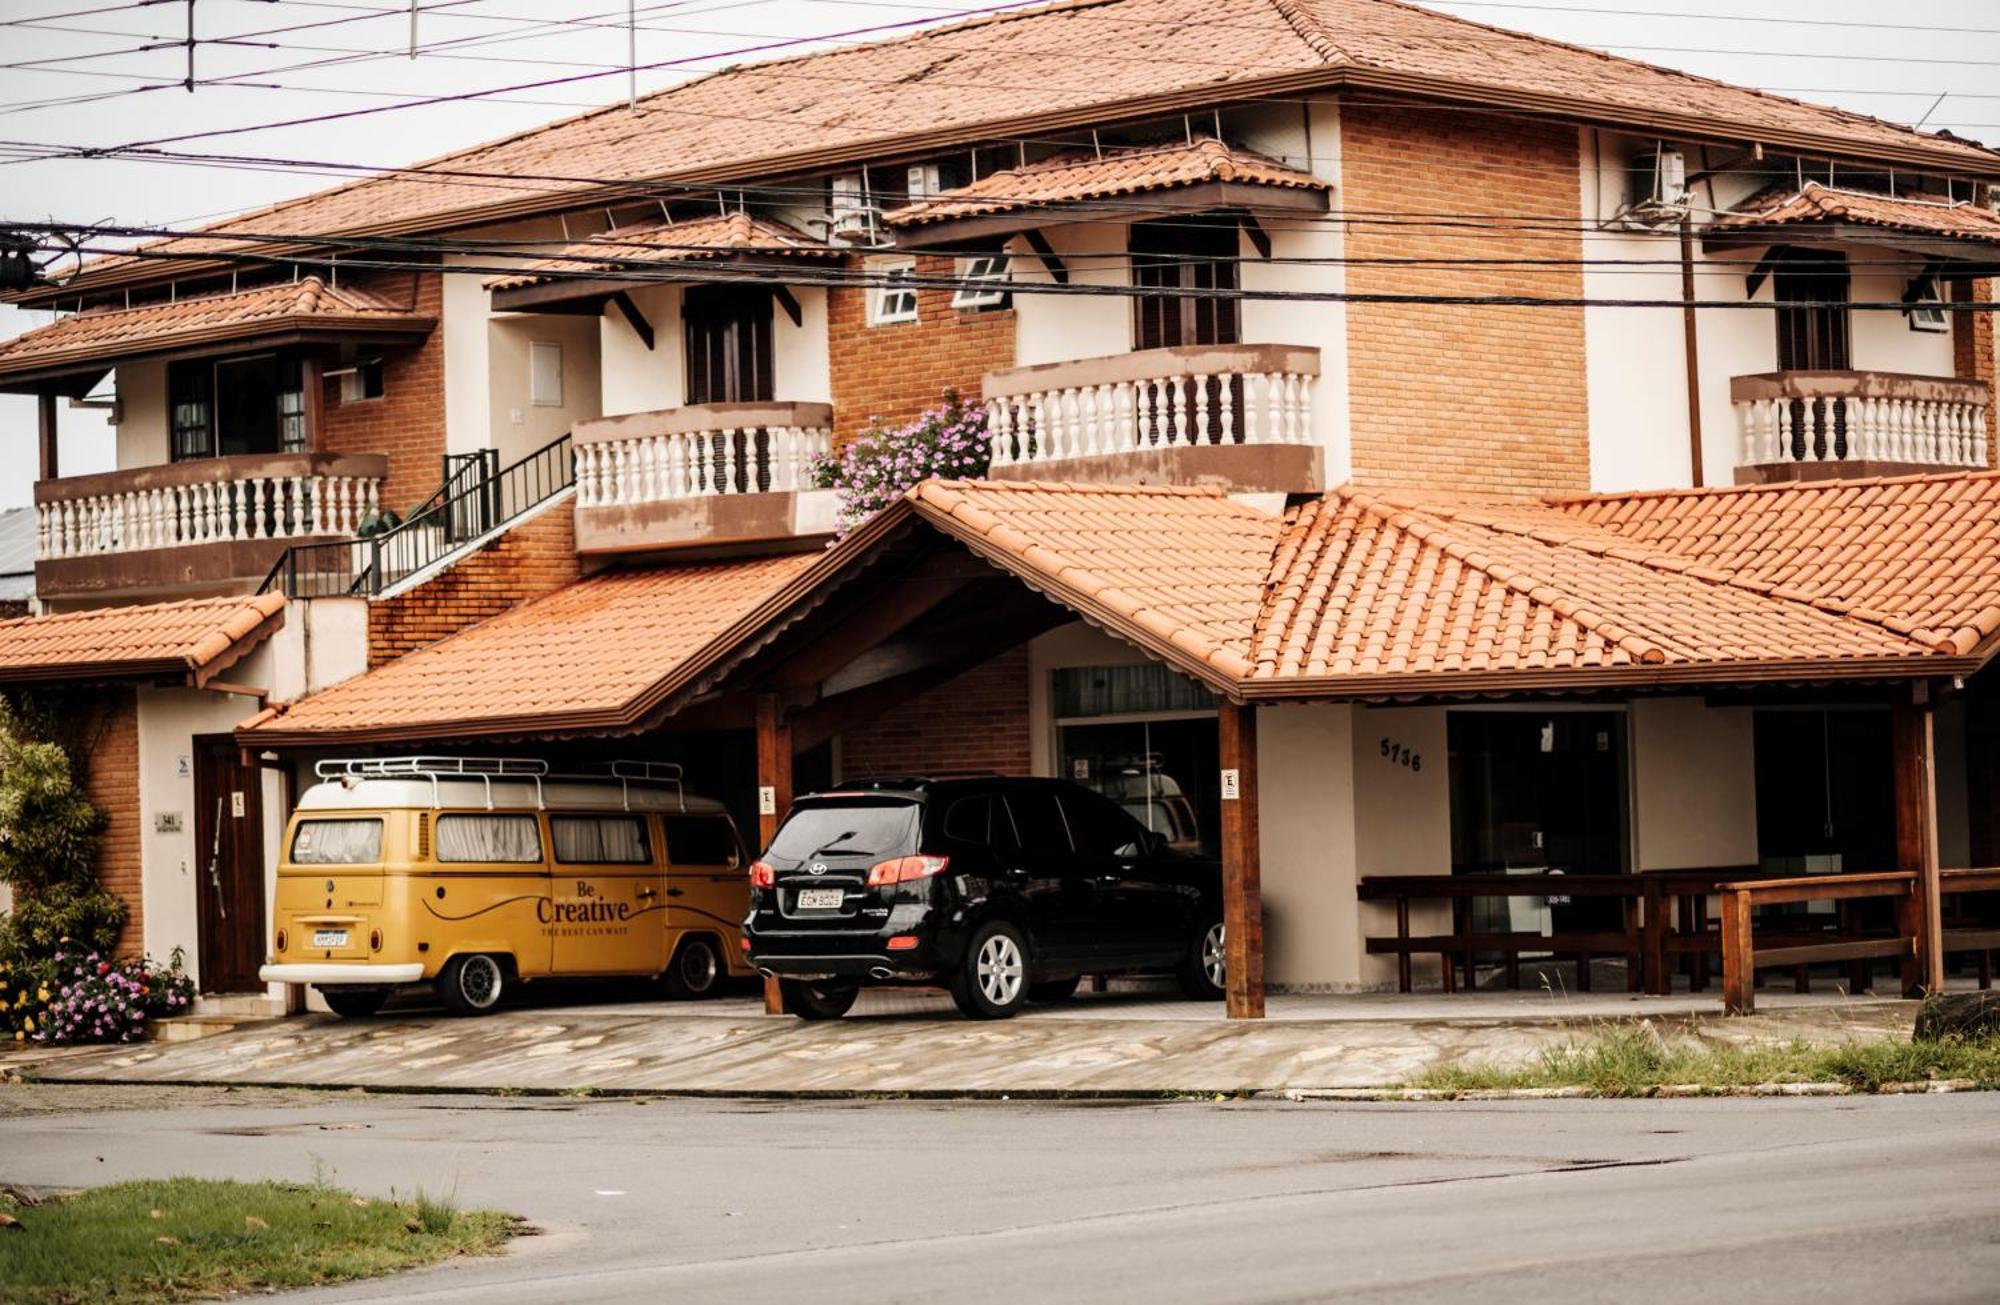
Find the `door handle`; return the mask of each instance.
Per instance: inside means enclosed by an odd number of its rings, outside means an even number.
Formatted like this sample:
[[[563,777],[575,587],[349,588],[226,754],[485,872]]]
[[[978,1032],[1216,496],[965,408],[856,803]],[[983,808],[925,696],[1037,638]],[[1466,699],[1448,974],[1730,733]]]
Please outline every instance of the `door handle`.
[[[657,891],[649,887],[641,887],[636,890],[635,895],[638,899],[643,900],[657,896]]]
[[[684,895],[684,890],[679,888],[670,888],[666,890],[666,896],[678,898]]]

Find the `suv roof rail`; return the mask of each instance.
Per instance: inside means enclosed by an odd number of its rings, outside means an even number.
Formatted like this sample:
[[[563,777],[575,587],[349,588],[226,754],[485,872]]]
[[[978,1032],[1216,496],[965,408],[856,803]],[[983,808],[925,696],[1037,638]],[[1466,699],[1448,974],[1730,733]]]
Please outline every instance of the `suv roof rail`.
[[[976,778],[1003,778],[1000,771],[980,769],[933,770],[923,774],[887,774],[863,776],[840,781],[830,787],[834,789],[879,788],[900,788],[917,787],[941,781]]]

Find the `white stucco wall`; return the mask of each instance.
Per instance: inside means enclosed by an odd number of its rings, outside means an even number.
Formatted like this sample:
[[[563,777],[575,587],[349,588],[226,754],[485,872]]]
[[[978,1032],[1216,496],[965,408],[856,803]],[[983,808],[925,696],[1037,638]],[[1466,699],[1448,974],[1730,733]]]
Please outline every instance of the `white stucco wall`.
[[[446,451],[457,454],[487,447],[491,439],[487,321],[490,316],[490,298],[483,285],[489,274],[448,272],[453,265],[486,265],[491,261],[476,255],[447,255],[443,261],[448,273],[442,279],[440,328],[443,332]]]
[[[1052,282],[1052,275],[1023,238],[1007,243],[1016,290],[1013,299],[1016,315],[1016,364],[1022,366],[1127,353],[1133,346],[1132,302],[1125,296],[1034,294],[1031,287]],[[1122,222],[1067,223],[1046,229],[1043,234],[1063,262],[1072,285],[1122,286],[1131,284],[1127,253],[1127,226]]]
[[[1269,706],[1258,711],[1261,873],[1266,915],[1266,981],[1272,988],[1293,991],[1351,991],[1361,984],[1363,967],[1357,883],[1354,718],[1367,712],[1341,704]]]
[[[597,320],[586,316],[536,313],[494,315],[488,318],[489,424],[502,466],[510,465],[569,432],[576,422],[601,415],[600,388],[599,332]],[[530,348],[533,343],[553,343],[561,348],[562,402],[559,406],[531,404]]]
[[[1747,708],[1710,708],[1700,698],[1634,699],[1628,711],[1635,866],[1641,870],[1752,865],[1758,863],[1753,712]]]
[[[680,329],[681,287],[657,285],[634,288],[630,298],[655,332],[655,348],[649,351],[623,315],[613,308],[596,321],[600,343],[601,405],[604,415],[659,411],[680,406],[685,397],[684,358]]]
[[[256,662],[270,668],[255,684],[269,689],[273,702],[292,702],[364,672],[367,668],[368,644],[368,603],[359,598],[322,598],[293,601],[287,605],[284,625],[270,637]]]
[[[114,431],[116,466],[119,470],[167,464],[171,457],[167,400],[166,367],[165,362],[142,362],[119,366],[115,372],[115,385],[120,405],[120,422]]]

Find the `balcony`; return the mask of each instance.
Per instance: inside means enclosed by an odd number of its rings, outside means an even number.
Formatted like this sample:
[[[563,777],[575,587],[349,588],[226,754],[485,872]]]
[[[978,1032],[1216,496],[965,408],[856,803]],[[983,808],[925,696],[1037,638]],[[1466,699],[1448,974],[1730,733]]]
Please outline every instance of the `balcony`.
[[[1791,371],[1735,377],[1731,382],[1731,396],[1742,441],[1737,483],[1895,474],[1989,466],[1987,414],[1992,395],[1984,383],[1894,373],[1847,371]]]
[[[612,416],[581,423],[574,429],[577,488],[577,546],[580,553],[630,552],[689,545],[775,540],[832,531],[831,493],[813,489],[810,479],[813,463],[832,449],[832,409],[828,403],[778,401],[689,405],[665,410]]]
[[[1315,348],[1261,344],[1172,347],[988,373],[984,393],[993,452],[991,475],[997,479],[1059,479],[1142,484],[1220,484],[1231,490],[1302,492],[1323,489],[1323,451],[1313,429],[1313,389],[1321,367]]]
[[[304,540],[351,535],[379,505],[380,486],[387,474],[387,459],[381,455],[301,454],[227,456],[37,482],[35,489],[37,521],[37,590],[44,598],[87,594],[102,597],[162,588],[229,589],[260,579],[289,545]]]

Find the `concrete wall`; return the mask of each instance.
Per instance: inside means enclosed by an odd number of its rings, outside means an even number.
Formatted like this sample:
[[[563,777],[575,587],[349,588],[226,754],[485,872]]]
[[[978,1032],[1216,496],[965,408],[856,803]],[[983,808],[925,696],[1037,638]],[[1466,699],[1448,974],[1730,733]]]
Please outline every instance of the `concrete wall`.
[[[605,415],[660,411],[686,404],[685,354],[681,318],[682,286],[651,286],[632,291],[632,299],[655,332],[655,347],[649,351],[621,312],[609,309],[598,321],[602,378],[602,407]],[[826,290],[818,287],[794,287],[792,292],[799,305],[801,320],[796,326],[781,306],[773,308],[773,398],[779,401],[827,402],[831,392]]]
[[[578,421],[601,416],[598,322],[590,317],[558,314],[503,314],[489,316],[486,324],[489,377],[489,427],[503,467],[509,465],[561,437]],[[542,342],[556,343],[562,351],[562,402],[558,407],[531,404],[530,345]]]
[[[1362,962],[1357,900],[1355,718],[1367,712],[1344,705],[1287,705],[1258,711],[1258,755],[1263,889],[1266,911],[1266,981],[1272,988],[1293,991],[1350,991],[1360,984]]]
[[[1636,699],[1628,710],[1636,869],[1644,870],[1756,864],[1758,860],[1753,713],[1749,708],[1709,708],[1698,698]]]
[[[120,424],[113,430],[117,470],[160,465],[170,462],[171,450],[165,362],[140,362],[117,367],[115,374],[115,386],[120,405]]]
[[[275,702],[293,702],[359,674],[368,668],[370,604],[359,598],[322,598],[294,601],[287,605],[284,624],[245,665],[259,670],[259,679],[247,680],[234,671],[229,678],[267,688]]]

